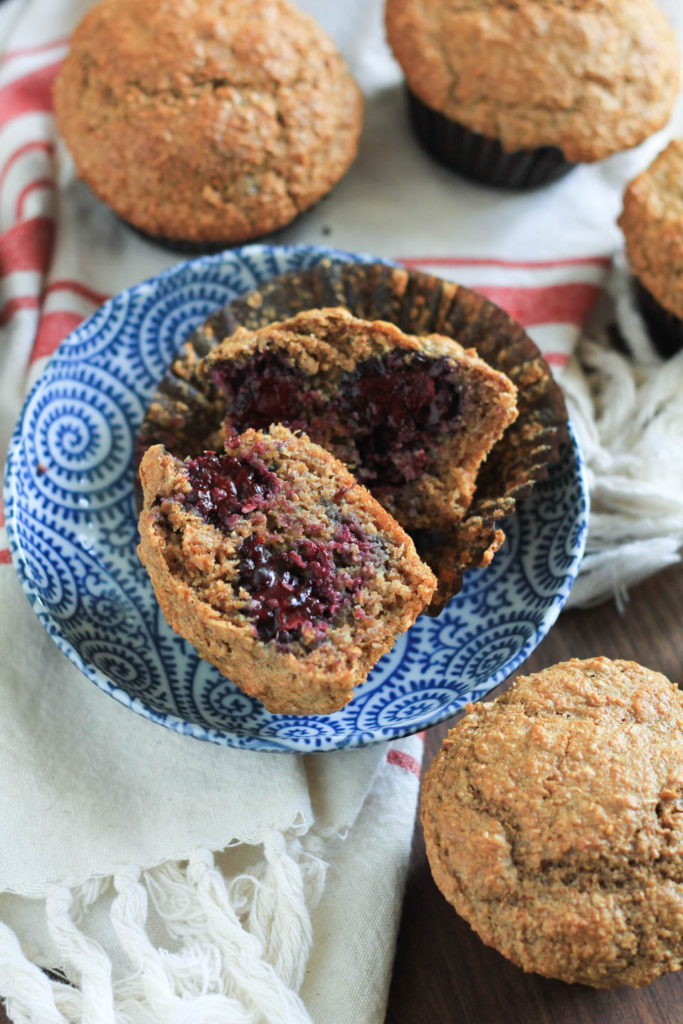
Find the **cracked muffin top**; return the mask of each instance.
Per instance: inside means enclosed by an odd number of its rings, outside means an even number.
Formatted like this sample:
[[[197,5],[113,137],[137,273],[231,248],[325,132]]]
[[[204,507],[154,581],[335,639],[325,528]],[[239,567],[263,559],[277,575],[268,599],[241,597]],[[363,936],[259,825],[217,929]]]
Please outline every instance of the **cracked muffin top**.
[[[348,169],[356,153],[362,113],[361,95],[336,47],[316,23],[283,0],[105,0],[87,14],[74,33],[69,54],[57,78],[54,98],[59,129],[74,159],[78,175],[125,220],[148,234],[188,242],[235,243],[281,228],[327,193]]]
[[[422,818],[431,870],[439,889],[484,940],[527,971],[599,987],[647,984],[662,973],[683,967],[683,693],[664,676],[631,662],[598,657],[582,661],[574,659],[517,680],[514,686],[491,704],[479,704],[450,731],[423,784]]]
[[[387,0],[386,21],[389,42],[413,93],[428,106],[469,129],[500,141],[505,151],[557,145],[570,162],[592,162],[640,143],[668,120],[678,89],[679,57],[675,34],[654,0]]]
[[[683,139],[677,139],[672,141],[647,169],[631,182],[625,193],[619,225],[624,233],[629,261],[633,272],[643,285],[665,309],[683,319]]]

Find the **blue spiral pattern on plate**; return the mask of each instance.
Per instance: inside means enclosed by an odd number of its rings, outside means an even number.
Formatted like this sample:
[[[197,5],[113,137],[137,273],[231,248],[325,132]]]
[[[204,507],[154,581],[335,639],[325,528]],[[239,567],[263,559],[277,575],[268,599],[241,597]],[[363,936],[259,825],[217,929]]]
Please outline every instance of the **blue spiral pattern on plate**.
[[[573,435],[559,462],[505,524],[507,541],[488,569],[468,572],[463,589],[435,620],[422,616],[377,665],[349,705],[333,715],[309,717],[274,715],[199,658],[192,646],[172,632],[161,613],[145,571],[137,557],[132,465],[133,443],[146,408],[165,369],[191,331],[220,306],[278,274],[316,265],[322,260],[376,262],[376,258],[316,247],[273,247],[254,245],[181,264],[111,299],[61,345],[27,399],[10,445],[5,482],[7,525],[14,565],[40,622],[62,650],[100,688],[141,715],[184,734],[225,745],[262,750],[320,751],[361,745],[418,731],[455,714],[466,702],[484,696],[523,661],[546,634],[566,600],[582,557],[587,523],[587,497],[578,450]]]

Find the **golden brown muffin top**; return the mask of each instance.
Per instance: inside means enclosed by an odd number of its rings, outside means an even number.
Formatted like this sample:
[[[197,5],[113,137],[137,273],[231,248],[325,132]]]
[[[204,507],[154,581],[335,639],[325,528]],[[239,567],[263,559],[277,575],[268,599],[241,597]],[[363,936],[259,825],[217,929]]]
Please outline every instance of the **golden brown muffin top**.
[[[574,659],[520,679],[494,703],[477,705],[450,732],[424,780],[421,817],[433,876],[441,891],[484,940],[526,970],[599,987],[646,984],[660,974],[683,966],[683,693],[663,676],[631,662],[598,657],[582,661]]]
[[[428,106],[472,130],[500,141],[506,150],[552,145],[559,147],[570,162],[595,161],[639,143],[667,122],[678,90],[679,56],[675,34],[654,0],[387,0],[386,21],[389,42],[413,93]]]
[[[334,44],[314,21],[283,0],[104,0],[87,14],[72,36],[71,49],[55,84],[57,124],[74,158],[79,175],[125,219],[148,233],[192,241],[239,241],[279,228],[320,198],[338,181],[355,157],[361,118],[361,96]]]
[[[631,182],[624,195],[623,210],[618,222],[625,236],[628,256],[633,271],[644,286],[665,309],[683,319],[683,140],[677,139],[672,141],[647,169]]]

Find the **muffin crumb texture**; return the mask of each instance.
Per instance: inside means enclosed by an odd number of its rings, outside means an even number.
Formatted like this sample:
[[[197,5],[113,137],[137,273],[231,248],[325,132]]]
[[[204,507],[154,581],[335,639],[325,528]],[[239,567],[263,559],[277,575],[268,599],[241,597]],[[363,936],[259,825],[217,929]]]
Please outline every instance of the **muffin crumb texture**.
[[[78,175],[127,222],[149,234],[183,242],[237,243],[281,228],[324,196],[347,170],[355,157],[362,116],[362,96],[332,41],[315,22],[284,0],[105,0],[88,12],[74,33],[68,55],[55,83],[55,104],[58,126],[74,159]]]
[[[277,425],[267,433],[251,430],[228,439],[224,453],[209,452],[181,462],[158,445],[147,450],[139,467],[145,500],[139,521],[141,559],[147,568],[160,606],[171,627],[194,645],[200,655],[272,712],[287,714],[325,714],[343,707],[380,657],[412,623],[431,597],[437,581],[417,556],[411,539],[335,458],[308,439]]]
[[[679,56],[675,33],[654,0],[514,0],[453,0],[388,0],[386,10],[387,37],[411,91],[426,105],[472,131],[500,141],[506,151],[556,145],[570,162],[592,162],[640,143],[666,123],[678,92]]]
[[[565,662],[519,680],[493,703],[476,705],[450,732],[425,778],[422,796],[422,819],[429,860],[436,885],[481,938],[525,970],[597,987],[640,986],[683,965],[683,693],[664,676],[632,662],[598,658]]]

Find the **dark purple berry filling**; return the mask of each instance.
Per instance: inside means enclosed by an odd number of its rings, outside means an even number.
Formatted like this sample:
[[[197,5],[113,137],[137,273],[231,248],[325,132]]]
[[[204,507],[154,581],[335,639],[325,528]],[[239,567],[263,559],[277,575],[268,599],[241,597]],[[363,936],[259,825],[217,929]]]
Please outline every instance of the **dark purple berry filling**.
[[[457,425],[461,404],[460,388],[455,367],[444,357],[430,358],[419,352],[393,350],[380,357],[373,357],[359,364],[341,382],[332,404],[335,414],[341,422],[347,421],[359,455],[358,477],[371,486],[392,487],[416,479],[424,472],[429,452],[442,434],[453,429]]]
[[[184,497],[185,503],[197,510],[206,521],[226,531],[231,530],[239,518],[266,504],[279,484],[277,478],[257,456],[234,455],[229,452],[220,455],[208,452],[186,463],[186,470],[191,489]]]
[[[311,385],[311,378],[289,361],[282,352],[260,352],[242,365],[227,361],[216,363],[211,379],[228,397],[228,425],[238,433],[249,427],[265,429],[272,423],[280,422],[294,429],[304,429],[314,440],[327,445],[342,458],[349,457],[342,441],[345,433],[353,440],[358,457],[357,476],[372,488],[393,488],[419,478],[425,470],[429,454],[442,435],[456,428],[461,408],[461,388],[454,365],[445,357],[430,358],[419,352],[394,349],[381,356],[375,356],[359,364],[341,380],[336,394],[326,407],[324,396]]]
[[[244,540],[239,549],[239,585],[245,588],[252,597],[250,612],[254,619],[259,639],[265,642],[272,640],[284,644],[302,639],[305,628],[321,636],[341,609],[350,605],[351,599],[363,584],[362,579],[352,577],[341,568],[336,545],[310,540],[300,540],[289,550],[272,550],[266,537],[253,534]]]
[[[320,395],[311,388],[311,379],[287,359],[283,353],[275,351],[259,352],[246,362],[240,364],[229,361],[219,362],[213,367],[212,382],[228,396],[228,418],[230,426],[239,433],[250,427],[263,430],[273,423],[281,423],[293,429],[301,429],[319,414],[323,403]]]

